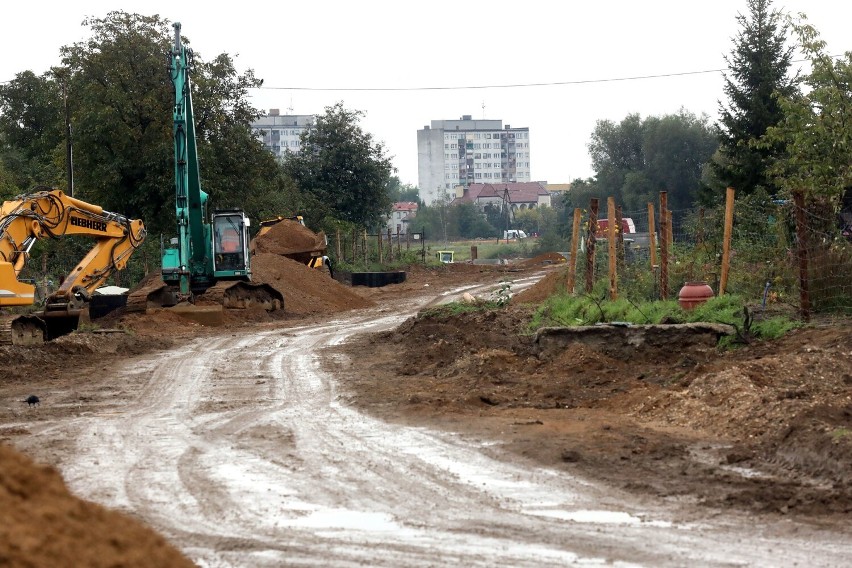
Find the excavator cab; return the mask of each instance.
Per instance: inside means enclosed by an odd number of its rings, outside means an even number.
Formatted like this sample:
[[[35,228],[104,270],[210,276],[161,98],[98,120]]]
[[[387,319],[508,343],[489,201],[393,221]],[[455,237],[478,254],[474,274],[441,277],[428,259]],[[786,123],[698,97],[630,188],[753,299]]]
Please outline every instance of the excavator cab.
[[[214,260],[214,277],[219,278],[234,278],[245,277],[250,274],[248,247],[249,240],[248,236],[249,220],[243,211],[235,209],[214,211],[212,218],[212,229]]]

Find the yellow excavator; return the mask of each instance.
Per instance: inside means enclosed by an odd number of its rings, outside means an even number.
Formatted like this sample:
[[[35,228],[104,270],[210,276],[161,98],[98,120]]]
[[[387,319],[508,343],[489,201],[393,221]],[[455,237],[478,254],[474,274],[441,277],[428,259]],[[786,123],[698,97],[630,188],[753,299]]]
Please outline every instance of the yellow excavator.
[[[62,281],[58,289],[46,298],[44,308],[39,312],[14,318],[9,325],[12,345],[38,344],[71,332],[77,328],[81,311],[87,308],[92,295],[111,275],[125,267],[132,254],[144,241],[146,233],[142,220],[133,220],[72,197],[59,190],[41,190],[4,202],[0,208],[0,307],[35,305],[35,286],[18,278],[28,261],[32,246],[40,239],[81,235],[94,238],[94,245],[88,253]]]

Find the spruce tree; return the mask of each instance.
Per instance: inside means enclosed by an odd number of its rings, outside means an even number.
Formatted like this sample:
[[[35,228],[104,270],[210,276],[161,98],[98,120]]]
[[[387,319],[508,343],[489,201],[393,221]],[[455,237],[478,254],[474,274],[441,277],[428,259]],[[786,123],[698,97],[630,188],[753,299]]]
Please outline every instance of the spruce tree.
[[[787,43],[789,25],[784,14],[771,8],[771,0],[747,0],[748,15],[739,14],[736,18],[742,28],[734,39],[734,47],[730,55],[725,57],[729,72],[725,74],[724,91],[727,97],[727,104],[720,102],[720,152],[713,164],[714,172],[723,186],[718,188],[733,187],[741,194],[749,194],[762,187],[772,196],[778,191],[768,175],[770,163],[784,153],[783,143],[757,146],[756,142],[766,133],[767,129],[780,123],[784,115],[777,96],[789,96],[796,91],[794,78],[789,76],[794,48]]]

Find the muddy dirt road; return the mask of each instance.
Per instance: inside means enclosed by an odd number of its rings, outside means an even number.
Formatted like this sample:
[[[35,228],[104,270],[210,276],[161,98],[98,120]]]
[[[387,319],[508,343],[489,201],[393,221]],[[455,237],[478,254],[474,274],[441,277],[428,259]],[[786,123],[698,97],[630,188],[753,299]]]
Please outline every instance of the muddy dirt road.
[[[14,439],[16,445],[57,465],[74,494],[135,516],[158,531],[200,567],[319,566],[554,566],[577,565],[656,566],[844,566],[852,553],[849,535],[785,520],[754,526],[746,514],[713,515],[700,520],[669,502],[663,504],[496,452],[493,444],[453,434],[383,422],[354,410],[340,395],[339,378],[329,372],[320,355],[325,347],[341,344],[352,334],[390,329],[427,304],[453,299],[468,288],[457,288],[438,296],[425,295],[295,327],[260,327],[207,335],[157,354],[136,356],[118,368],[105,368],[113,385],[109,404],[93,405],[74,413],[17,424],[30,435]]]

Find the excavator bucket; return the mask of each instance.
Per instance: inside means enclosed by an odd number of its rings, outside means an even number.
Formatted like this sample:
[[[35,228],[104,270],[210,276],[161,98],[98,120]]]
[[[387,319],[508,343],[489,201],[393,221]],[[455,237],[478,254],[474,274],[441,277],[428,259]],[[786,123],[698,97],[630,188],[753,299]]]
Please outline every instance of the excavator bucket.
[[[11,323],[10,329],[11,335],[11,344],[17,346],[41,345],[45,342],[47,335],[46,323],[40,317],[29,315],[16,317]]]
[[[222,304],[225,308],[236,309],[242,309],[258,307],[270,311],[282,310],[284,306],[284,297],[278,290],[266,284],[241,281],[227,283],[223,290]]]
[[[78,329],[82,309],[62,309],[60,310],[46,310],[36,315],[45,322],[45,339],[49,341],[70,333]]]
[[[32,314],[18,316],[12,320],[10,326],[11,344],[17,346],[38,345],[43,343],[71,333],[78,328],[81,312],[80,309],[70,310],[44,311]]]

